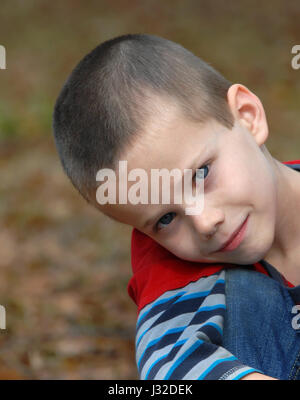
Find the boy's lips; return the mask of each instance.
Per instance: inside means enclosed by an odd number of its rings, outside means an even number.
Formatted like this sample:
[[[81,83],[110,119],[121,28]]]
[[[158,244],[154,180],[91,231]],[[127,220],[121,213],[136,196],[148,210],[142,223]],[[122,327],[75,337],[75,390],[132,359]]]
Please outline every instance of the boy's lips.
[[[249,216],[248,214],[246,218],[243,222],[232,234],[226,242],[220,247],[218,251],[223,251],[221,252],[227,251],[231,251],[238,247],[239,245],[242,241],[244,237],[245,232]]]

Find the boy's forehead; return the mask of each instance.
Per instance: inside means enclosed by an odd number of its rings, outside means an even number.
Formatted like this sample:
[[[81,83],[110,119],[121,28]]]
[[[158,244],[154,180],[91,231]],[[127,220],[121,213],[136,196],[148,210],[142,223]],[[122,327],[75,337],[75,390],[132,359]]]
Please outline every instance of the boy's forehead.
[[[126,153],[127,160],[134,160],[139,156],[141,152],[145,152],[145,150],[158,153],[158,143],[160,147],[167,142],[169,143],[170,132],[174,132],[178,124],[184,125],[186,122],[178,106],[161,98],[157,98],[155,106],[151,108],[150,116],[146,120],[142,129],[139,133],[132,147],[131,145]],[[165,153],[167,149],[163,148],[161,150]]]
[[[212,146],[214,139],[214,134],[217,130],[213,121],[202,123],[198,123],[190,121],[175,109],[168,109],[166,113],[162,112],[148,121],[143,130],[134,143],[122,154],[121,159],[127,161],[128,169],[142,168],[148,171],[153,168],[168,168],[170,169],[177,168],[181,169],[186,168],[190,168],[189,163],[197,153],[198,157],[206,152],[207,148]]]

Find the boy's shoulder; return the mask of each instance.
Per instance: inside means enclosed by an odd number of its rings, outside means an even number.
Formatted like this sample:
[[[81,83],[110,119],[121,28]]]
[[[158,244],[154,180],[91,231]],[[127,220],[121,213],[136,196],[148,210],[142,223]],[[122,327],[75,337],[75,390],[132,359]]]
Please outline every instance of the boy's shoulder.
[[[198,263],[183,260],[179,258],[160,245],[151,238],[134,228],[132,232],[131,247],[131,259],[133,275],[128,284],[128,293],[140,310],[147,304],[158,298],[165,292],[183,287],[192,282],[204,277],[210,276],[224,269],[224,265],[220,264]]]
[[[300,171],[300,160],[293,160],[291,161],[287,161],[281,162],[284,164],[297,171]]]
[[[185,287],[192,282],[195,282],[202,278],[208,278],[219,273],[223,270],[231,268],[236,268],[237,264],[221,263],[202,263],[186,261],[179,258],[164,248],[148,236],[134,228],[132,232],[131,249],[131,258],[133,275],[128,284],[128,292],[130,296],[137,305],[139,311],[148,304],[159,298],[163,294],[170,291]],[[253,269],[268,275],[268,271],[259,263],[253,264]],[[203,281],[203,286],[207,286]]]
[[[282,163],[289,165],[291,165],[293,168],[298,169],[297,166],[298,166],[300,170],[300,160],[292,160],[290,161],[283,161]]]

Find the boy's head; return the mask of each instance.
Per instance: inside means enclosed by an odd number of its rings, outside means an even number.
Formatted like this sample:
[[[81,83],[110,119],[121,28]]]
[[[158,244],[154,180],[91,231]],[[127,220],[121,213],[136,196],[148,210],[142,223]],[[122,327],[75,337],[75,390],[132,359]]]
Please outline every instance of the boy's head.
[[[143,135],[145,125],[150,121],[155,121],[160,110],[157,106],[157,98],[162,97],[177,104],[184,117],[195,122],[202,122],[212,119],[229,128],[233,127],[233,119],[226,100],[227,91],[231,84],[210,66],[178,44],[156,36],[143,34],[129,34],[112,39],[101,44],[83,58],[72,72],[61,91],[55,106],[53,122],[54,133],[57,147],[64,169],[74,185],[89,202],[94,203],[97,184],[95,177],[98,170],[104,168],[115,168],[123,152]]]
[[[242,85],[233,85],[206,63],[176,43],[155,36],[142,34],[121,36],[103,43],[86,56],[76,67],[65,84],[56,102],[53,125],[57,148],[64,168],[74,185],[85,198],[112,218],[135,227],[150,236],[179,257],[193,261],[247,263],[258,261],[272,244],[276,212],[276,178],[271,163],[277,166],[264,145],[268,135],[268,128],[263,108],[258,98]],[[193,216],[184,214],[185,204],[110,204],[100,207],[96,200],[97,183],[96,174],[100,169],[109,168],[117,172],[120,159],[128,161],[128,171],[141,167],[150,178],[151,169],[204,169],[205,210],[201,215]],[[241,260],[239,250],[221,253],[220,248],[249,215],[247,225],[253,224],[255,234]]]

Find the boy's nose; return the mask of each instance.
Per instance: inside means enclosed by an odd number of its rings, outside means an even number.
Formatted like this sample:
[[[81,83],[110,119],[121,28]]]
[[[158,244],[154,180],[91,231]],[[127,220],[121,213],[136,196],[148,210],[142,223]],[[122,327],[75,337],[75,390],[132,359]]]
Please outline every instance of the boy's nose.
[[[224,221],[224,213],[219,210],[214,209],[209,211],[207,210],[203,211],[200,215],[186,216],[191,219],[194,227],[196,231],[204,240],[208,240],[212,238],[218,230],[219,225]]]

